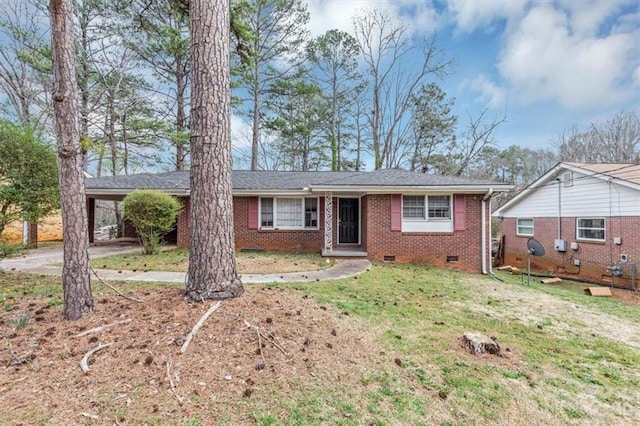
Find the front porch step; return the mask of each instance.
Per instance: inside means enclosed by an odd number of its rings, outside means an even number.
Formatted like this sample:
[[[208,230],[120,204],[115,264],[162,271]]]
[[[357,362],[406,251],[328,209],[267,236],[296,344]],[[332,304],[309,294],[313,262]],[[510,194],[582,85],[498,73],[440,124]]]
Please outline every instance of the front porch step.
[[[334,249],[330,251],[322,250],[322,257],[367,257],[368,253],[359,249]]]

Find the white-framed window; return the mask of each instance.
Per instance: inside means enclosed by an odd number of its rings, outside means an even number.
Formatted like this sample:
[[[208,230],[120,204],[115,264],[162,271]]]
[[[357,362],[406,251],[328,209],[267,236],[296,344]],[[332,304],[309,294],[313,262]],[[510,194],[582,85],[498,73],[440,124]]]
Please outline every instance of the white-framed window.
[[[440,195],[438,196],[428,196],[427,199],[428,211],[428,215],[429,219],[436,219],[451,220],[451,197],[447,195]]]
[[[403,219],[425,219],[425,196],[403,196]]]
[[[451,214],[452,210],[451,203],[451,195],[432,195],[424,196],[404,195],[402,209],[403,215],[403,219],[408,220],[451,220]]]
[[[517,235],[522,236],[534,236],[534,220],[531,218],[517,218],[516,231]]]
[[[318,229],[318,198],[290,197],[261,197],[260,202],[260,222],[261,228],[303,229]]]
[[[599,218],[577,218],[577,239],[586,240],[601,241],[605,241],[605,229],[606,223],[605,218],[601,217]]]

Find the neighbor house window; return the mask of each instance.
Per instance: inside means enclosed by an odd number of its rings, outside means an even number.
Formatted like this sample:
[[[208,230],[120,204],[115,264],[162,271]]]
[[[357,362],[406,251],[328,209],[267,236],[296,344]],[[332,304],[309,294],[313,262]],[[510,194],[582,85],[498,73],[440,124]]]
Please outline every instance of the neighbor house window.
[[[261,223],[261,227],[270,228],[274,227],[279,228],[317,228],[317,207],[318,203],[317,198],[287,197],[276,197],[272,198],[261,198],[261,209],[260,213]]]
[[[443,196],[403,196],[403,218],[406,219],[451,220],[451,198],[448,194]]]
[[[579,239],[588,240],[605,241],[605,218],[577,218],[577,238]]]
[[[533,219],[528,218],[526,219],[519,219],[521,218],[517,219],[517,235],[524,236],[533,236],[534,234],[534,223]]]

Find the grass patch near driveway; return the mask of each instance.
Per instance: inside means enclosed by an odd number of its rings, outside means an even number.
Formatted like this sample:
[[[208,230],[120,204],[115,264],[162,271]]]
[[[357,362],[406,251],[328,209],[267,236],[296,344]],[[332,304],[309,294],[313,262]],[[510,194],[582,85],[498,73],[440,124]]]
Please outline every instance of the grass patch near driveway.
[[[330,267],[333,263],[327,263],[325,258],[315,253],[304,253],[292,254],[268,252],[236,252],[237,267],[239,274],[261,274],[295,272],[318,270]],[[137,271],[159,271],[184,272],[188,271],[189,253],[188,249],[172,249],[158,252],[151,255],[146,255],[139,253],[130,253],[98,258],[91,261],[92,266],[96,269],[128,270]]]

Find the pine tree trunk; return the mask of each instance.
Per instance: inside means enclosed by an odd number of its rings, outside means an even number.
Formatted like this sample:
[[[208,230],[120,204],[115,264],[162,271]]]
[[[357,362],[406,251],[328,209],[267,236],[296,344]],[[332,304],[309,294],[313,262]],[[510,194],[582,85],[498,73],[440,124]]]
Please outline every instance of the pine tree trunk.
[[[235,257],[231,184],[230,96],[229,41],[229,1],[190,0],[192,79],[192,108],[191,159],[190,254],[188,279],[186,293],[192,300],[223,299],[239,296],[244,290],[237,273]]]
[[[64,297],[64,307],[63,312],[66,319],[75,320],[92,311],[93,301],[91,292],[88,247],[88,223],[83,172],[83,152],[80,145],[78,90],[76,77],[72,4],[72,0],[51,0],[49,8],[52,28],[53,65],[54,75],[54,91],[53,96],[58,146],[58,158],[63,230],[64,240],[63,244],[64,254],[62,277]]]

